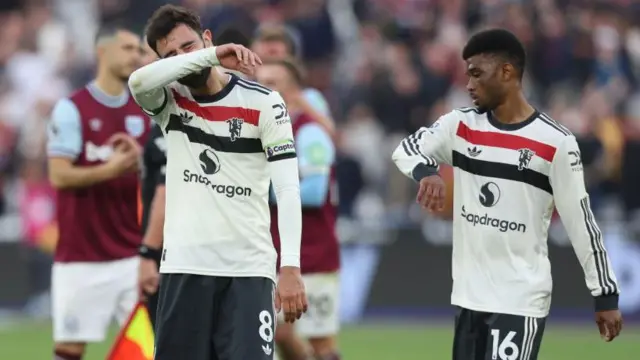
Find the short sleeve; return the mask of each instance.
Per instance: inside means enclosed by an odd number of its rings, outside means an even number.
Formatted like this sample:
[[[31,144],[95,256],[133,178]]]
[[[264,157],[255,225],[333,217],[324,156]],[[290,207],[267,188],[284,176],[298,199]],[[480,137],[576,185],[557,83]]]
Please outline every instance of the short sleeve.
[[[312,88],[308,88],[304,90],[303,95],[307,101],[313,108],[324,116],[331,117],[331,112],[328,103],[322,93],[316,89]]]
[[[75,160],[82,150],[82,135],[80,114],[75,104],[70,99],[61,99],[54,107],[47,131],[48,142],[47,143],[47,152],[49,157],[63,157],[70,158]]]
[[[335,160],[335,149],[332,140],[323,127],[314,123],[309,123],[301,127],[296,134],[295,142],[300,172],[301,176],[328,174],[332,165]]]
[[[270,162],[296,157],[296,151],[294,143],[291,121],[284,101],[278,92],[274,91],[267,95],[261,105],[259,124],[260,136],[267,159]]]

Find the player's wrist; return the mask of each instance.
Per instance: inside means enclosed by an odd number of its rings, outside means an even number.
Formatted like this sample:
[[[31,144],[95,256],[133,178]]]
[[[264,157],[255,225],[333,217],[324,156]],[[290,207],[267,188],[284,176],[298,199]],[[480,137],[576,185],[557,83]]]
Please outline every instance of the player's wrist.
[[[300,268],[300,256],[292,255],[281,255],[280,267],[281,271],[286,267]]]
[[[155,262],[159,264],[161,260],[162,254],[162,249],[160,248],[155,248],[144,244],[140,246],[138,250],[138,254],[141,258],[146,259],[154,260]]]
[[[430,166],[426,164],[422,163],[416,165],[411,174],[413,178],[416,182],[420,182],[423,179],[430,176],[438,175],[438,172],[439,168],[436,164],[436,166]]]
[[[209,48],[207,48],[208,52],[208,54],[207,58],[211,66],[216,66],[220,65],[220,62],[217,53],[217,46],[213,46]]]
[[[618,310],[619,296],[618,294],[608,295],[598,296],[594,297],[594,301],[595,311],[598,312],[603,311]]]

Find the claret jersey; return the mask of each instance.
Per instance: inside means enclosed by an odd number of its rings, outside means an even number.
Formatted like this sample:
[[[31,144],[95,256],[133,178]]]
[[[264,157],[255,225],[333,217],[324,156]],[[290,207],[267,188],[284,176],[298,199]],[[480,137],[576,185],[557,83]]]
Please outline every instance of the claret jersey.
[[[580,151],[575,138],[568,130],[543,113],[536,112],[524,122],[511,125],[501,124],[488,113],[482,114],[471,108],[452,111],[438,119],[430,128],[422,128],[402,141],[392,156],[396,164],[406,176],[413,177],[416,166],[437,167],[438,162],[454,166],[453,263],[453,277],[452,304],[473,310],[536,317],[547,316],[550,307],[552,284],[547,244],[547,233],[554,206],[558,210],[584,272],[587,285],[594,297],[618,294],[619,289],[603,244],[602,235],[594,219],[585,187]]]

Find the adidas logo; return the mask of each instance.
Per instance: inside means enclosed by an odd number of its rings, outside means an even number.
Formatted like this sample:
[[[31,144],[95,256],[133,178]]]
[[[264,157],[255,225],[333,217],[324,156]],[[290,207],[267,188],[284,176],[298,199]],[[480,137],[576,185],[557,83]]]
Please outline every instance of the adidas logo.
[[[271,355],[272,351],[272,350],[268,344],[262,346],[262,349],[267,356]]]
[[[194,117],[190,115],[185,112],[183,113],[181,113],[180,116],[181,119],[184,124],[188,124],[193,118]]]
[[[482,150],[477,148],[478,147],[474,146],[467,149],[468,153],[471,157],[476,157],[481,154]]]

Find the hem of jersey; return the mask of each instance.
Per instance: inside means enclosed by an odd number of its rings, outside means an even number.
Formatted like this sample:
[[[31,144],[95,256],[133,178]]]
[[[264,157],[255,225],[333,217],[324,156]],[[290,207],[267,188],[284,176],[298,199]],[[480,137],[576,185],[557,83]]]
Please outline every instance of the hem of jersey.
[[[301,275],[328,275],[339,274],[340,272],[340,268],[333,270],[310,271],[303,271],[301,268]],[[278,267],[277,272],[278,275],[280,273],[280,269]]]
[[[549,311],[547,308],[546,312],[537,312],[518,310],[507,310],[501,307],[489,307],[481,306],[462,301],[457,301],[452,299],[451,303],[452,305],[461,307],[469,310],[481,312],[511,315],[527,317],[541,318],[545,318],[549,315]]]
[[[75,260],[55,259],[54,257],[53,263],[56,264],[98,264],[113,263],[122,262],[133,259],[139,257],[137,252],[129,256],[115,258],[111,259],[95,260]]]
[[[214,270],[209,270],[195,269],[183,268],[171,267],[169,268],[161,268],[160,271],[161,274],[188,274],[208,276],[229,277],[262,277],[270,279],[275,283],[276,282],[274,274],[266,274],[262,272],[230,272]]]

